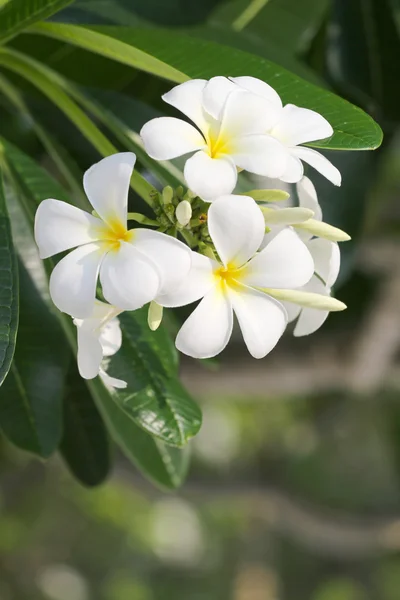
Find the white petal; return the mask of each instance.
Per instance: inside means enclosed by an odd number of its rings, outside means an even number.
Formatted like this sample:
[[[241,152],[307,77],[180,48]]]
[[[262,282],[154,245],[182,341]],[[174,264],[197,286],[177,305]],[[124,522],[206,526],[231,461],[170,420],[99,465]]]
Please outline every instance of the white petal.
[[[81,376],[85,379],[91,379],[95,377],[99,374],[100,365],[103,358],[103,353],[101,344],[99,340],[99,336],[97,332],[80,327],[77,327],[77,334],[78,350],[77,357],[78,369]]]
[[[273,238],[271,242],[244,267],[240,281],[250,286],[266,288],[281,288],[285,289],[296,288],[305,285],[310,279],[314,272],[314,263],[308,248],[290,228],[286,228]]]
[[[203,106],[207,113],[217,120],[220,120],[222,116],[222,112],[228,96],[231,92],[237,90],[237,86],[228,78],[222,76],[218,76],[210,79],[204,89],[203,94]]]
[[[229,288],[229,296],[247,347],[251,355],[255,358],[260,359],[267,355],[275,346],[284,332],[287,322],[287,315],[285,310],[281,304],[264,293],[258,291],[248,287],[242,285]]]
[[[289,323],[293,321],[299,316],[302,309],[302,307],[296,304],[290,302],[286,302],[285,301],[281,302],[285,309],[287,313],[288,317],[288,321]]]
[[[208,81],[201,79],[193,79],[176,86],[162,96],[163,100],[176,108],[190,119],[202,130],[207,129],[207,123],[203,108],[203,91]]]
[[[293,155],[309,164],[336,186],[341,186],[341,175],[339,170],[326,158],[320,153],[310,148],[302,147],[290,148],[290,151]]]
[[[36,212],[35,219],[35,239],[39,249],[40,258],[44,259],[64,251],[99,239],[99,228],[103,225],[101,220],[78,208],[61,201],[53,199],[48,199],[41,202]]]
[[[278,109],[282,109],[282,102],[278,93],[269,85],[263,81],[257,78],[249,76],[242,76],[236,77],[229,78],[238,85],[250,91],[261,96],[270,102]]]
[[[237,171],[233,162],[229,157],[225,157],[216,159],[202,151],[197,153],[186,161],[184,171],[184,175],[189,188],[194,193],[206,201],[212,201],[217,197],[232,192],[236,184],[237,178]]]
[[[297,183],[296,188],[300,207],[308,208],[312,210],[314,213],[313,219],[321,221],[322,219],[322,212],[321,208],[319,204],[317,194],[314,185],[308,177],[305,176]]]
[[[340,268],[340,250],[338,244],[321,238],[314,238],[307,243],[307,246],[314,260],[314,271],[325,283],[329,287],[333,286],[338,276]]]
[[[196,252],[192,252],[192,265],[190,270],[184,281],[176,290],[171,290],[170,294],[159,295],[157,298],[157,303],[166,307],[174,307],[187,305],[204,297],[215,285],[215,278],[214,273],[221,265],[213,260]]]
[[[303,308],[300,313],[300,315],[293,332],[294,337],[300,337],[312,334],[320,328],[326,320],[329,315],[328,311],[319,310],[307,308]]]
[[[302,308],[299,318],[294,329],[293,334],[295,337],[299,337],[312,334],[321,327],[326,320],[329,314],[329,311],[320,310],[309,308]],[[330,295],[330,291],[315,275],[303,289],[304,291],[326,295]]]
[[[304,108],[298,107],[292,104],[287,104],[281,112],[279,121],[270,133],[289,147],[330,137],[333,133],[333,129],[327,120],[320,114],[312,110]]]
[[[107,301],[123,310],[135,310],[154,299],[158,293],[161,281],[156,265],[145,255],[140,252],[132,245],[122,241],[118,250],[109,252],[102,263],[100,271],[100,278],[103,290],[103,294]]]
[[[127,218],[127,207],[130,182],[136,159],[135,153],[128,152],[111,155],[98,162],[85,172],[83,182],[85,192],[90,202],[95,210],[102,219],[109,224],[112,229],[114,225],[121,225],[126,226]]]
[[[161,285],[158,294],[166,294],[176,289],[186,277],[190,270],[192,253],[188,247],[178,240],[159,232],[147,229],[135,229],[133,238],[131,243],[141,252],[150,258],[157,266],[162,278]]]
[[[238,89],[230,94],[227,99],[223,111],[221,125],[220,135],[226,138],[231,139],[238,136],[254,134],[264,134],[270,129],[277,119],[277,111],[273,105],[260,96],[252,93]]]
[[[287,157],[287,161],[285,170],[283,174],[280,178],[283,182],[290,183],[295,183],[301,180],[304,172],[304,168],[301,162],[297,157],[293,155],[288,152]]]
[[[99,373],[99,375],[103,382],[106,387],[110,388],[125,389],[127,386],[127,382],[123,380],[112,377],[107,374],[104,370],[100,368]]]
[[[77,248],[64,257],[56,266],[53,271],[50,278],[50,294],[54,303],[59,310],[79,319],[83,319],[88,317],[93,313],[95,299],[97,278],[100,266],[104,256],[107,252],[108,246],[101,243],[92,243]]]
[[[211,206],[208,213],[208,226],[209,232],[219,256],[224,265],[236,268],[240,267],[252,257],[261,245],[264,236],[265,228],[264,218],[260,209],[252,198],[246,196],[232,195],[220,196]]]
[[[279,178],[285,171],[288,158],[287,149],[277,140],[271,136],[266,135],[248,135],[235,138],[229,145],[229,154],[232,158],[237,166],[252,173],[272,178]]]
[[[180,119],[169,117],[160,117],[147,122],[139,132],[147,153],[152,158],[158,160],[167,160],[175,158],[205,147],[205,140],[198,130],[190,124]]]
[[[106,323],[100,330],[100,335],[99,340],[102,347],[103,352],[103,356],[112,356],[118,352],[121,347],[122,343],[122,334],[120,324],[118,318],[114,318]]]
[[[226,294],[221,291],[221,286],[216,286],[210,290],[187,320],[185,321],[177,335],[176,344],[177,349],[189,356],[196,358],[209,358],[217,355],[225,348],[231,336],[233,323],[233,316],[231,304]]]

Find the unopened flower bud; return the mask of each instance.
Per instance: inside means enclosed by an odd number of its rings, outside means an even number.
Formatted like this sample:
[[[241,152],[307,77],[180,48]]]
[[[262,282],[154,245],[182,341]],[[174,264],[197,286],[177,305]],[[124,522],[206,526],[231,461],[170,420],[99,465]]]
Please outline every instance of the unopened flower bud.
[[[182,200],[178,205],[176,209],[176,218],[179,224],[183,226],[185,226],[189,223],[192,216],[192,209],[190,203],[186,200]]]
[[[167,186],[163,189],[162,194],[163,203],[166,204],[166,205],[171,203],[173,198],[173,190],[171,186]]]
[[[153,331],[157,330],[161,323],[163,315],[163,307],[156,303],[157,302],[152,301],[149,306],[148,315],[148,322],[149,328]]]

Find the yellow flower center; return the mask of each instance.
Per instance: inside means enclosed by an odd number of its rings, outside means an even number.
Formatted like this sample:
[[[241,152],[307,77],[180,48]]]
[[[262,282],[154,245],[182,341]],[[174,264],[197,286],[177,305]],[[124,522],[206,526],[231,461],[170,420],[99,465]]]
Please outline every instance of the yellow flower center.
[[[229,148],[228,141],[227,137],[218,133],[216,135],[214,132],[210,131],[207,137],[207,147],[208,153],[211,158],[217,158],[224,154],[229,154]]]
[[[238,270],[238,268],[228,264],[227,267],[222,266],[214,271],[214,275],[217,279],[219,284],[222,285],[226,284],[232,287],[237,286],[239,283],[240,278],[243,271],[240,267]]]
[[[107,220],[107,223],[104,222],[100,227],[99,236],[101,240],[108,243],[110,247],[110,250],[118,250],[122,241],[131,242],[133,238],[134,234],[134,230],[127,230],[126,226],[117,218],[111,218]]]

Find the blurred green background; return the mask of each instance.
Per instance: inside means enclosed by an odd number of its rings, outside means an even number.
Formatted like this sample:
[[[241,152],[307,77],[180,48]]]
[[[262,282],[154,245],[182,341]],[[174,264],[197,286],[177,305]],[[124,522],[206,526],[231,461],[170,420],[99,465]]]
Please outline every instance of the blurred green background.
[[[201,434],[191,442],[192,461],[187,481],[179,492],[167,494],[151,486],[118,454],[111,479],[99,488],[89,491],[74,481],[58,456],[44,465],[0,439],[0,600],[400,600],[400,222],[399,49],[400,3],[396,0],[233,0],[79,0],[53,18],[72,23],[140,25],[169,27],[263,56],[306,78],[329,88],[366,110],[381,124],[386,138],[377,152],[329,152],[329,158],[342,170],[343,184],[338,190],[312,173],[324,211],[325,220],[348,231],[354,239],[343,247],[343,271],[335,294],[349,306],[347,312],[331,315],[323,329],[309,338],[295,339],[288,333],[273,354],[261,361],[251,360],[238,336],[218,362],[203,364],[182,360],[182,379],[205,411]],[[157,111],[165,111],[159,96],[170,86],[145,74],[49,39],[42,39],[36,56],[73,80],[89,89],[135,130]],[[81,171],[98,159],[96,153],[44,98],[27,89],[38,116],[68,147]],[[0,106],[3,134],[51,170],[30,122]],[[29,35],[13,41],[15,48],[23,48]]]

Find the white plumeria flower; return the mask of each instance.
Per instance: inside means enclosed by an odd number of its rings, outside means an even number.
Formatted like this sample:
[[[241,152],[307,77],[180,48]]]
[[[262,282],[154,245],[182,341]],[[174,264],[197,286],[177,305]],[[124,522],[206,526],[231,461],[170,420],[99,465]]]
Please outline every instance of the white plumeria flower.
[[[265,110],[270,114],[272,103],[277,117],[272,127],[266,130],[272,136],[279,141],[286,154],[286,167],[283,173],[277,177],[281,180],[288,183],[296,183],[302,179],[304,171],[302,161],[307,163],[318,171],[335,185],[341,186],[341,175],[338,169],[320,153],[315,150],[301,145],[307,143],[332,137],[333,130],[328,121],[321,115],[315,111],[290,104],[283,106],[280,97],[274,89],[266,83],[254,77],[245,76],[230,78],[230,81],[243,89],[254,93],[260,97],[264,98],[266,103]],[[226,84],[227,91],[231,88]]]
[[[313,260],[305,245],[293,231],[287,229],[278,234],[262,252],[257,253],[263,240],[265,228],[264,219],[260,209],[251,197],[231,195],[218,198],[211,206],[208,213],[208,229],[221,263],[194,252],[191,271],[181,286],[173,293],[158,298],[159,304],[170,307],[186,305],[202,298],[201,302],[181,328],[176,339],[176,346],[181,352],[196,358],[208,358],[216,355],[224,349],[230,338],[233,325],[233,313],[235,313],[249,352],[254,358],[262,358],[272,350],[283,333],[287,323],[287,314],[282,305],[259,288],[296,288],[308,282],[314,271]]]
[[[78,318],[87,318],[93,311],[98,275],[101,281],[104,297],[109,303],[125,310],[137,309],[180,283],[189,271],[191,263],[191,254],[186,246],[170,236],[148,229],[127,230],[127,211],[129,184],[136,158],[133,153],[120,153],[105,158],[86,171],[83,182],[84,188],[90,202],[98,216],[94,216],[76,207],[54,199],[43,200],[37,211],[35,221],[35,238],[42,259],[46,258],[72,248],[77,247],[60,261],[53,270],[50,280],[50,293],[54,303],[61,311]]]
[[[179,85],[163,96],[163,100],[176,108],[188,117],[194,125],[180,119],[169,117],[156,118],[145,124],[140,133],[147,153],[153,158],[159,160],[169,160],[195,151],[195,154],[185,162],[184,176],[191,191],[207,201],[211,201],[217,197],[232,192],[237,182],[237,168],[244,169],[250,172],[271,177],[280,177],[286,168],[286,150],[279,141],[266,133],[277,120],[277,110],[272,102],[267,103],[265,99],[236,86],[232,93],[226,93],[225,78],[217,77],[210,80],[194,79]]]
[[[307,246],[314,261],[314,274],[308,283],[301,287],[300,291],[315,293],[324,296],[330,296],[332,286],[336,282],[340,268],[340,252],[338,243],[326,239],[315,237],[305,230],[296,230],[297,234]],[[308,307],[303,307],[290,302],[284,302],[290,322],[298,318],[293,334],[298,337],[311,334],[321,327],[329,315],[330,311]],[[314,185],[306,176],[296,185],[300,208],[311,209],[314,213],[313,220],[322,221],[322,212]],[[264,237],[264,244],[269,243],[272,238],[282,231],[282,227],[272,227],[271,232]]]
[[[93,379],[99,374],[106,386],[113,388],[125,388],[127,385],[125,381],[111,377],[101,368],[102,358],[113,356],[120,348],[122,344],[122,335],[119,321],[117,317],[122,311],[116,307],[96,300],[94,304],[93,311],[89,317],[84,319],[74,319],[74,323],[77,328],[77,333],[78,351],[77,355],[78,369],[81,376],[86,379]]]

